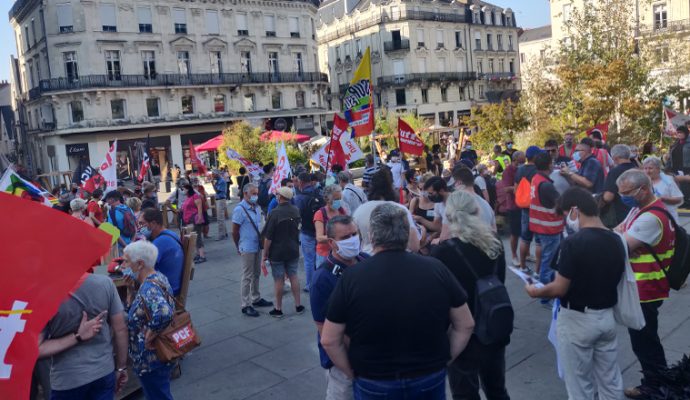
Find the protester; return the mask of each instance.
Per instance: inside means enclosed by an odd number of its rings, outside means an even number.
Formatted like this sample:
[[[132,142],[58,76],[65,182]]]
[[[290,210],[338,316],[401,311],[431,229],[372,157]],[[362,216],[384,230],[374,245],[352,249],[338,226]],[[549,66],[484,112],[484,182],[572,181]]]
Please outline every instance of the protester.
[[[54,204],[52,207],[53,209],[69,214],[70,212],[70,202],[72,199],[69,193],[63,193],[59,195],[58,200],[58,204]]]
[[[481,193],[481,196],[485,199],[487,203],[491,201],[489,194],[487,183],[487,180],[490,179],[490,172],[487,167],[487,166],[483,164],[479,164],[476,168],[477,174],[473,182],[473,186],[476,185]]]
[[[641,157],[639,153],[639,150],[637,145],[631,145],[629,146],[630,150],[630,162],[635,165],[636,168],[642,168],[642,164]],[[615,159],[614,157],[614,161],[615,163]]]
[[[512,161],[514,153],[519,150],[514,148],[514,143],[512,139],[510,139],[505,142],[505,148],[506,148],[503,152],[503,154],[507,155]]]
[[[228,184],[224,178],[221,175],[220,171],[214,170],[212,174],[213,181],[212,182],[215,193],[216,212],[216,216],[218,228],[218,233],[216,239],[218,241],[222,240],[228,237],[227,228],[225,222],[227,210],[227,196]]]
[[[90,219],[91,219],[95,226],[99,226],[105,219],[101,206],[99,203],[104,192],[100,189],[95,189],[91,195],[91,199],[88,201],[87,208],[88,215]]]
[[[80,198],[76,198],[70,202],[71,215],[76,218],[84,222],[93,227],[95,226],[92,220],[86,215],[85,216],[85,211],[87,207],[86,201]]]
[[[510,247],[512,259],[512,265],[519,268],[520,262],[518,256],[518,241],[520,237],[521,227],[522,211],[515,203],[515,188],[516,190],[515,178],[518,167],[525,163],[525,154],[521,151],[516,151],[513,154],[511,163],[507,165],[501,179],[497,184],[497,200],[499,213],[502,212],[507,216],[510,239]]]
[[[243,199],[234,209],[232,215],[232,221],[233,225],[232,234],[235,245],[242,260],[241,299],[242,314],[251,317],[258,317],[259,313],[253,307],[270,307],[274,304],[260,297],[259,283],[262,254],[260,241],[261,211],[257,204],[258,198],[258,188],[254,183],[249,183],[244,186]]]
[[[355,212],[357,208],[367,201],[367,194],[361,189],[353,184],[351,174],[343,171],[338,174],[338,182],[342,190],[342,197],[343,201],[352,214]]]
[[[342,199],[343,195],[341,187],[337,185],[326,186],[323,192],[323,197],[325,201],[326,205],[322,207],[314,214],[313,221],[315,229],[317,245],[316,248],[316,257],[315,262],[317,266],[322,264],[327,256],[329,251],[328,240],[325,227],[329,219],[337,215],[348,215],[351,213],[345,207]]]
[[[247,172],[245,167],[240,167],[238,171],[240,175],[237,178],[238,190],[240,194],[240,196],[243,196],[244,190],[243,190],[245,185],[251,182],[251,178],[247,175]]]
[[[651,180],[643,171],[632,169],[625,172],[617,179],[617,183],[621,200],[632,208],[627,217],[616,229],[624,233],[631,256],[630,262],[635,273],[642,310],[646,324],[641,330],[628,329],[633,350],[641,365],[644,378],[640,386],[625,389],[625,396],[636,399],[646,398],[641,390],[654,374],[667,367],[665,355],[658,333],[658,313],[663,301],[669,297],[669,283],[663,270],[670,266],[674,252],[675,234],[670,216],[662,201],[655,196]],[[655,254],[659,261],[655,260]]]
[[[566,215],[567,224],[574,233],[562,242],[554,281],[541,288],[531,285],[525,286],[530,297],[561,298],[557,322],[558,354],[563,369],[566,388],[570,399],[583,399],[618,400],[622,398],[623,388],[620,368],[617,361],[617,331],[612,308],[617,304],[617,287],[625,267],[625,251],[620,237],[606,228],[598,217],[598,207],[590,193],[582,188],[574,187],[567,190],[559,200],[559,207]]]
[[[443,242],[432,250],[432,255],[442,261],[466,291],[468,299],[475,299],[477,278],[496,275],[501,282],[505,282],[505,261],[502,242],[480,217],[481,212],[474,194],[467,191],[456,191],[449,196],[445,209],[451,238]],[[466,399],[479,399],[480,382],[487,398],[491,400],[509,399],[505,384],[505,351],[508,341],[503,341],[486,345],[481,343],[473,333],[464,351],[448,367],[448,377],[453,398]],[[476,304],[472,301],[468,302],[469,308],[475,318]]]
[[[611,155],[616,165],[609,173],[606,178],[602,194],[600,198],[601,218],[605,226],[613,228],[622,222],[628,214],[630,208],[622,202],[618,193],[618,188],[615,182],[621,174],[629,169],[636,168],[635,164],[631,162],[630,148],[626,145],[618,144],[611,149]]]
[[[460,155],[460,160],[468,160],[472,164],[467,166],[471,168],[477,164],[478,158],[477,152],[473,148],[471,140],[466,140],[465,143],[464,148]]]
[[[545,142],[544,150],[550,155],[554,167],[549,177],[552,180],[555,187],[559,194],[563,193],[571,186],[567,179],[560,173],[560,168],[563,164],[568,165],[573,161],[569,158],[564,156],[560,156],[558,152],[558,144],[556,140],[550,139]]]
[[[321,367],[327,370],[327,381],[326,400],[339,400],[352,399],[352,379],[334,365],[324,350],[320,342],[323,325],[326,319],[329,300],[334,289],[343,272],[369,256],[360,251],[360,240],[357,227],[350,216],[335,216],[327,222],[326,229],[330,250],[329,254],[323,263],[319,266],[314,274],[310,300],[312,315],[317,328],[317,344],[319,351]]]
[[[156,194],[156,185],[150,182],[143,182],[142,187],[142,193],[143,191],[141,209],[154,208],[158,209],[158,198]]]
[[[455,189],[465,191],[471,194],[479,207],[480,211],[479,216],[486,225],[494,232],[496,232],[496,218],[492,207],[484,198],[476,193],[474,187],[475,178],[474,177],[471,170],[463,165],[457,165],[453,170],[453,178],[455,182]],[[449,236],[449,230],[446,235],[441,234],[441,240],[446,240]],[[445,210],[439,210],[438,211],[443,213],[442,216],[444,223],[446,222],[445,215]]]
[[[494,174],[497,180],[501,180],[504,171],[511,161],[511,156],[514,151],[509,154],[504,154],[500,145],[495,145],[493,149],[492,161],[493,169]],[[511,150],[512,148],[512,142],[511,144]]]
[[[352,215],[354,221],[360,231],[362,252],[369,254],[373,253],[373,244],[370,239],[370,226],[372,211],[378,206],[382,204],[392,204],[405,211],[409,227],[407,250],[414,253],[418,252],[420,248],[420,241],[423,236],[421,229],[415,222],[412,215],[405,206],[393,201],[370,200],[358,208],[356,212]]]
[[[105,194],[105,202],[108,204],[109,208],[107,216],[107,222],[108,222],[120,230],[120,236],[118,239],[118,245],[121,250],[132,241],[135,236],[137,231],[136,224],[136,219],[132,210],[123,203],[123,195],[118,191],[114,190]]]
[[[592,150],[594,157],[599,161],[602,166],[604,173],[604,179],[608,175],[610,168],[614,166],[614,162],[609,153],[608,146],[604,143],[603,139],[602,134],[597,128],[591,133],[590,138],[594,141],[594,146]]]
[[[270,191],[272,185],[274,170],[274,164],[271,162],[263,167],[263,174],[259,182],[258,187],[258,198],[257,203],[261,208],[265,215],[268,213],[267,208],[274,196]]]
[[[370,237],[374,247],[373,256],[347,269],[338,282],[331,296],[327,317],[322,329],[321,344],[334,365],[348,377],[354,378],[353,389],[355,399],[369,399],[389,395],[394,398],[427,398],[440,399],[445,397],[446,365],[461,353],[471,336],[474,322],[466,303],[466,294],[445,266],[438,260],[406,252],[409,226],[404,210],[394,204],[381,204],[372,212]],[[345,334],[350,339],[346,347]]]
[[[529,227],[529,208],[521,208],[521,228],[519,250],[519,269],[528,274],[534,273],[526,264],[530,251],[530,246],[534,236]],[[542,151],[536,146],[529,146],[525,153],[526,159],[526,163],[519,166],[515,175],[515,192],[517,196],[518,187],[524,178],[527,182],[531,182],[532,178],[538,172],[534,163],[534,158]],[[539,261],[541,252],[540,244],[537,240],[535,243],[536,265],[540,265]]]
[[[290,204],[295,205],[295,194],[296,196],[295,186],[292,180],[287,178],[281,180],[281,187],[286,187],[290,189],[293,193],[293,197],[289,201]],[[267,208],[267,216],[275,208],[276,208],[278,204],[278,200],[277,196],[273,196]]]
[[[677,208],[683,203],[683,194],[680,189],[671,176],[665,174],[661,172],[662,163],[658,157],[650,156],[643,161],[643,167],[644,171],[651,180],[653,185],[654,193],[658,199],[662,201],[677,223],[679,220]]]
[[[132,197],[128,199],[127,199],[125,203],[130,208],[134,214],[136,219],[139,216],[142,208],[142,201],[137,197]]]
[[[393,181],[390,169],[384,166],[385,167],[379,169],[372,177],[369,185],[367,194],[368,200],[394,201],[399,202],[399,193],[394,192]]]
[[[433,223],[435,216],[435,210],[434,212],[435,203],[429,200],[428,195],[425,191],[420,191],[420,195],[412,198],[408,208],[412,215],[425,220],[429,223]],[[420,188],[424,186],[428,180],[432,178],[434,174],[426,173],[421,178],[420,183]],[[431,239],[439,236],[440,232],[431,232]],[[414,221],[417,221],[416,217]]]
[[[374,156],[371,154],[367,154],[365,157],[365,169],[362,178],[362,186],[364,189],[368,189],[372,176],[379,170],[379,166],[374,163]]]
[[[173,192],[170,195],[166,201],[165,204],[176,213],[177,218],[178,226],[181,230],[183,226],[182,210],[182,206],[185,202],[187,198],[185,187],[189,184],[188,180],[183,178],[177,181],[177,186]]]
[[[158,256],[155,265],[155,269],[165,275],[172,288],[174,297],[180,295],[184,266],[184,254],[182,244],[178,235],[172,231],[163,228],[163,216],[160,210],[152,208],[147,208],[141,214],[138,220],[140,231],[146,240],[151,241],[158,250]]]
[[[570,159],[574,159],[574,154],[576,150],[576,143],[574,140],[574,135],[571,131],[564,134],[564,143],[558,147],[558,155],[561,157],[566,157]]]
[[[39,337],[38,358],[50,358],[50,371],[51,399],[97,400],[111,398],[122,389],[128,380],[127,369],[127,341],[128,336],[123,307],[116,288],[111,279],[107,275],[84,274],[72,292],[62,301],[57,312],[47,324]]]
[[[209,226],[210,222],[209,211],[208,199],[209,197],[205,189],[204,185],[199,182],[197,182],[195,189],[198,194],[201,201],[201,208],[202,206],[201,214],[203,219],[202,226],[202,231],[204,238],[209,238]]]
[[[154,245],[146,241],[137,241],[127,246],[124,251],[123,273],[140,286],[136,292],[133,284],[128,287],[128,312],[127,325],[129,332],[129,356],[132,361],[133,370],[139,378],[146,400],[173,399],[170,389],[170,381],[171,371],[174,363],[166,363],[158,359],[156,352],[149,347],[151,336],[166,328],[172,320],[175,310],[175,304],[172,293],[172,289],[165,275],[155,270],[154,266],[158,255],[158,250]]]
[[[403,186],[404,178],[404,174],[405,170],[402,163],[401,164],[400,154],[397,150],[393,150],[390,155],[390,159],[387,165],[390,170],[391,175],[393,184],[393,188],[396,192]]]
[[[299,209],[290,203],[294,195],[293,190],[285,185],[277,190],[276,198],[279,205],[269,213],[264,230],[264,248],[262,262],[265,268],[268,260],[271,268],[275,289],[275,308],[268,314],[279,319],[283,317],[282,304],[285,276],[289,277],[291,289],[295,303],[296,314],[301,314],[305,311],[300,300],[300,288],[299,279],[297,274],[299,261],[299,234],[300,214]]]
[[[446,184],[442,178],[436,176],[427,180],[424,184],[424,189],[427,199],[435,204],[433,212],[434,216],[433,221],[429,222],[429,220],[418,215],[414,215],[414,221],[424,227],[429,232],[436,232],[441,236],[443,235],[445,216],[445,202],[450,193]]]
[[[404,199],[401,203],[408,206],[414,198],[418,198],[422,195],[422,191],[419,184],[421,180],[421,176],[417,170],[413,169],[407,169],[404,175],[405,179],[404,195]]]
[[[567,166],[561,166],[561,173],[575,185],[585,188],[594,194],[598,194],[603,190],[604,184],[604,170],[601,164],[593,154],[594,142],[589,138],[583,138],[577,146],[573,156],[573,160],[581,164],[578,171],[574,172]]]
[[[305,292],[309,291],[311,280],[316,264],[316,232],[313,220],[315,214],[325,203],[314,183],[315,179],[312,175],[305,172],[299,175],[298,179],[299,193],[296,198],[295,204],[300,211],[301,225],[299,238],[300,240],[305,272]]]
[[[207,261],[205,254],[205,249],[203,239],[203,228],[204,224],[203,209],[204,200],[199,193],[196,192],[191,184],[187,183],[184,187],[186,193],[186,198],[180,210],[184,224],[193,226],[194,231],[197,235],[196,246],[197,253],[194,259],[195,264],[203,263]]]

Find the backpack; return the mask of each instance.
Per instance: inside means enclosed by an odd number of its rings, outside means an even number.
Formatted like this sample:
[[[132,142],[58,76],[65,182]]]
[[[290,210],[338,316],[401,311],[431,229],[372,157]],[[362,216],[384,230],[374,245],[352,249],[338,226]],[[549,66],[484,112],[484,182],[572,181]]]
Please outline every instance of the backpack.
[[[125,211],[119,210],[116,208],[111,208],[109,211],[111,220],[117,225],[116,211],[120,211],[123,215],[123,226],[119,227],[122,237],[133,238],[137,231],[135,217],[132,211],[129,209]]]
[[[305,207],[300,208],[300,212],[302,224],[302,230],[309,232],[315,232],[315,229],[313,221],[314,214],[327,204],[318,191],[314,190],[314,192],[310,193],[305,193],[305,195],[309,197]]]
[[[520,181],[516,189],[515,194],[515,202],[518,207],[524,209],[529,208],[531,201],[531,184],[529,180],[524,176]]]
[[[687,232],[682,226],[678,225],[673,217],[666,209],[658,207],[651,207],[647,210],[654,210],[664,212],[671,222],[676,234],[674,254],[670,265],[667,269],[663,269],[661,261],[651,246],[645,243],[645,246],[650,252],[665,274],[671,288],[677,291],[682,287],[690,273],[690,239]]]
[[[483,345],[499,344],[504,345],[509,343],[511,334],[513,330],[514,312],[506,287],[497,276],[498,258],[494,261],[494,268],[492,274],[480,278],[472,268],[470,263],[458,248],[454,246],[456,252],[468,270],[476,278],[474,305],[474,315],[475,323],[474,334]]]
[[[269,191],[272,181],[271,179],[265,179],[260,182],[258,190],[258,200],[257,202],[260,207],[266,208],[269,204],[274,195],[269,194]]]

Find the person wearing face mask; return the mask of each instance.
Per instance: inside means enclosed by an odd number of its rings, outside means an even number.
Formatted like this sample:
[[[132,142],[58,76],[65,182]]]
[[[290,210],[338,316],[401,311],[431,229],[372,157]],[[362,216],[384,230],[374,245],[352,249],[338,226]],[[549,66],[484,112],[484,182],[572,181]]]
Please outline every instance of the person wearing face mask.
[[[344,372],[333,365],[320,343],[320,336],[326,317],[329,299],[342,273],[350,267],[367,258],[367,254],[360,251],[361,245],[357,227],[351,217],[339,215],[330,219],[326,225],[326,230],[328,239],[329,253],[325,260],[317,269],[314,274],[310,294],[310,302],[313,319],[318,331],[317,338],[321,367],[327,370],[327,386],[325,398],[329,400],[339,400],[352,399],[352,380],[346,376]]]
[[[293,196],[288,203],[295,205],[295,199],[296,193],[294,181],[288,178],[284,178],[286,179],[281,180],[281,187],[287,187],[293,192]],[[267,208],[267,217],[271,211],[277,207],[279,203],[277,197],[273,196]]]
[[[472,167],[477,164],[478,156],[475,150],[473,149],[472,142],[468,140],[466,140],[463,151],[461,152],[460,157],[461,160],[468,160],[472,163]]]
[[[658,334],[658,313],[663,301],[669,297],[669,283],[663,270],[670,266],[674,254],[676,237],[672,217],[661,199],[656,197],[651,179],[641,170],[632,169],[623,173],[617,180],[618,192],[623,203],[632,208],[627,218],[615,229],[624,234],[631,255],[630,262],[636,278],[642,309],[646,324],[641,330],[629,330],[633,351],[639,360],[644,378],[640,386],[625,389],[626,396],[630,398],[646,398],[643,385],[651,380],[655,373],[666,368],[667,364],[663,347]]]
[[[152,208],[148,208],[143,210],[138,219],[138,224],[140,228],[140,233],[158,249],[158,255],[155,265],[155,269],[165,275],[169,282],[172,288],[174,296],[178,296],[180,292],[184,265],[184,254],[181,242],[179,237],[175,232],[163,228],[163,216],[160,210]]]
[[[495,145],[493,149],[493,157],[492,162],[493,166],[493,170],[497,180],[501,180],[504,171],[511,162],[512,151],[510,155],[502,151],[501,145]],[[512,149],[512,143],[510,143],[511,147]]]
[[[574,233],[563,240],[554,281],[540,288],[528,283],[526,287],[527,294],[534,298],[560,298],[561,303],[557,320],[557,330],[559,355],[564,374],[564,381],[570,399],[593,399],[597,393],[600,400],[620,400],[623,394],[623,385],[620,368],[617,361],[617,327],[612,308],[617,304],[617,288],[625,267],[625,250],[620,236],[606,228],[598,217],[599,210],[596,202],[589,192],[581,188],[574,187],[566,190],[560,198],[558,207],[566,216],[567,225]]]
[[[328,240],[326,232],[326,225],[329,219],[339,215],[351,215],[342,199],[343,195],[340,185],[329,185],[324,190],[323,195],[326,205],[322,207],[314,214],[313,221],[316,233],[316,239],[317,243],[316,250],[316,266],[320,265],[328,255],[329,251]]]
[[[593,194],[597,194],[601,193],[604,187],[604,170],[601,163],[594,157],[592,152],[595,146],[593,140],[589,138],[583,138],[577,146],[573,156],[574,161],[580,163],[580,169],[576,172],[572,171],[566,164],[561,167],[561,174],[567,178],[573,184],[584,188],[588,190]]]
[[[274,279],[275,297],[275,308],[268,313],[274,318],[283,318],[282,303],[286,275],[288,277],[295,304],[296,314],[302,314],[305,308],[301,305],[299,279],[297,275],[299,260],[299,234],[300,214],[299,209],[290,203],[294,195],[293,190],[285,185],[277,190],[275,197],[278,203],[275,209],[269,213],[263,233],[264,241],[264,248],[262,260],[262,268],[267,272],[267,264],[270,264],[272,275]]]
[[[519,150],[514,148],[514,144],[512,140],[509,140],[505,142],[505,149],[502,154],[503,154],[511,158],[512,159],[514,153]]]
[[[434,203],[433,214],[433,220],[431,221],[419,215],[414,215],[414,221],[419,224],[425,227],[428,232],[436,232],[440,234],[442,232],[445,221],[445,202],[450,193],[446,183],[441,177],[434,176],[428,179],[424,184],[423,188],[426,194],[426,197],[430,202]]]
[[[576,150],[576,143],[574,140],[574,134],[568,131],[564,136],[564,143],[558,147],[558,153],[560,157],[566,157],[572,159]]]

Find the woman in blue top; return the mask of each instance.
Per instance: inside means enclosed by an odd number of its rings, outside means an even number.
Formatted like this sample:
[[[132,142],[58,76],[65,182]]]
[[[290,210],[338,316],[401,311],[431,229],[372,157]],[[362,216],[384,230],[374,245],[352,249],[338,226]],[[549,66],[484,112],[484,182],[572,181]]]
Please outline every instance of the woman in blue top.
[[[158,252],[157,248],[148,241],[137,241],[127,246],[124,250],[124,276],[132,278],[132,284],[129,288],[127,303],[129,339],[129,355],[133,362],[133,370],[138,376],[141,383],[143,392],[148,400],[160,399],[173,400],[170,390],[170,375],[173,364],[161,362],[157,357],[155,351],[147,347],[158,332],[166,328],[172,320],[175,310],[175,306],[171,288],[166,277],[161,273],[154,270]],[[134,285],[138,285],[139,289],[135,292]]]

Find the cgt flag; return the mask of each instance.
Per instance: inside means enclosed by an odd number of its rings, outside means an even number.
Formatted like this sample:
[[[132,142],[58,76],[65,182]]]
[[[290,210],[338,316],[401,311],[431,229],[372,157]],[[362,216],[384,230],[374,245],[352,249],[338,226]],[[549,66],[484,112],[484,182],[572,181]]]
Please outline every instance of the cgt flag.
[[[598,132],[601,134],[602,140],[605,144],[607,142],[607,138],[609,127],[609,121],[605,121],[605,122],[594,126],[586,131],[586,136],[591,137],[594,132]]]
[[[367,136],[374,130],[374,126],[373,87],[371,81],[371,73],[370,50],[368,46],[363,56],[343,99],[344,111],[346,118],[353,130],[354,137]]]
[[[34,365],[38,355],[38,337],[63,300],[93,262],[110,249],[110,236],[68,215],[5,193],[0,194],[0,241],[3,245],[3,261],[0,267],[3,278],[2,289],[0,293],[0,399],[13,400],[28,399]],[[16,224],[16,216],[21,216],[22,224]],[[36,229],[43,226],[51,229]]]
[[[138,176],[138,181],[141,182],[143,181],[150,167],[150,161],[149,154],[150,148],[150,135],[147,135],[147,139],[143,153],[142,161]]]
[[[420,156],[423,154],[424,149],[424,145],[423,141],[419,138],[411,127],[403,120],[399,117],[398,126],[399,142],[400,152]]]
[[[84,160],[81,160],[76,170],[72,179],[72,182],[75,183],[85,191],[91,194],[95,189],[100,187],[105,181],[101,175],[99,175],[97,170],[91,166],[87,164]]]

